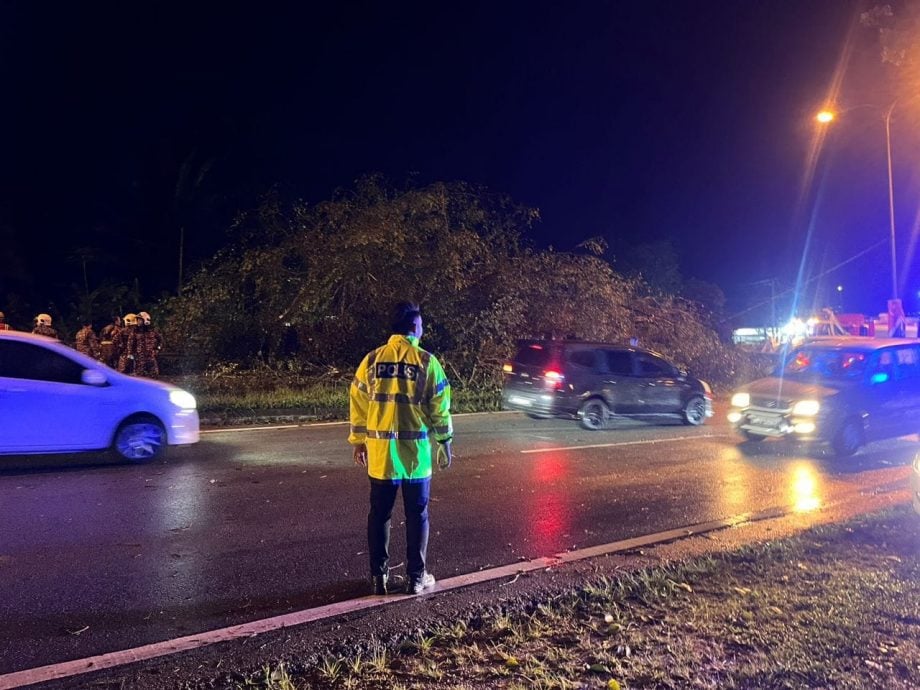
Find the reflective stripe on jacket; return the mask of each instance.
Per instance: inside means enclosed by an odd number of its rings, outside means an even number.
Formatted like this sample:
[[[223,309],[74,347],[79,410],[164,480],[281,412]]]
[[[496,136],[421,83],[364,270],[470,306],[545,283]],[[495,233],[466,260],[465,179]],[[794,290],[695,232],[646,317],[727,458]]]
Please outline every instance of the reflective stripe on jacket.
[[[432,474],[432,440],[446,440],[452,437],[452,424],[450,412],[450,386],[442,367],[435,357],[419,347],[417,338],[393,334],[385,345],[369,353],[360,363],[350,389],[350,429],[349,442],[353,445],[366,444],[368,452],[368,473],[371,478],[386,480],[427,478]]]

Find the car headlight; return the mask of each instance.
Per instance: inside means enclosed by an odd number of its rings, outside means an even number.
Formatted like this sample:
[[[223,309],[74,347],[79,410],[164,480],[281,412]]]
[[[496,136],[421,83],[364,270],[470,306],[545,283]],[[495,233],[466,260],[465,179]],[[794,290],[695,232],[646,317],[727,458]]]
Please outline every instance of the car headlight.
[[[792,409],[792,414],[798,416],[813,416],[817,414],[820,408],[820,403],[815,400],[802,400],[795,403]]]
[[[169,394],[170,402],[180,408],[189,410],[196,409],[197,405],[195,397],[189,392],[182,390],[172,390]]]
[[[731,399],[731,403],[730,403],[732,407],[738,407],[742,408],[750,406],[750,397],[749,393],[740,392],[734,394]]]

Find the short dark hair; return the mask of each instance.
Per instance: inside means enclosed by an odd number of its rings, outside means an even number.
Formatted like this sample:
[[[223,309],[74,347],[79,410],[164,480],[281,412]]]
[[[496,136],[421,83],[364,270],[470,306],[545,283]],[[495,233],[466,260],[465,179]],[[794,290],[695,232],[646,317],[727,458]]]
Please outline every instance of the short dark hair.
[[[393,333],[404,335],[413,330],[415,318],[421,314],[419,305],[415,302],[403,301],[396,304],[392,310],[391,321],[391,329]]]

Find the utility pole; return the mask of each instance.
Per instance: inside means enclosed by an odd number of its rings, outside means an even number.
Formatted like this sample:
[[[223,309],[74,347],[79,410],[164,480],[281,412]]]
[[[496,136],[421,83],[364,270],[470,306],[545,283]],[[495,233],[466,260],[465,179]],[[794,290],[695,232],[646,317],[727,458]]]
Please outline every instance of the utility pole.
[[[776,307],[775,288],[776,282],[776,278],[770,278],[769,280],[771,288],[771,319],[772,335],[774,338],[777,334]]]

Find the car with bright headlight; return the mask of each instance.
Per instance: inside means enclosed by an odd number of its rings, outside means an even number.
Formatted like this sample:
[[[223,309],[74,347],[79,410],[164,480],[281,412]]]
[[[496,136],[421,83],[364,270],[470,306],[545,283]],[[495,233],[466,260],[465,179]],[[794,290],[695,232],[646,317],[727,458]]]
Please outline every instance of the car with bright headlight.
[[[199,422],[196,400],[191,393],[168,383],[124,375],[54,339],[22,332],[0,331],[0,455],[41,454],[110,450],[124,461],[142,462],[163,457],[168,446],[193,444],[199,440]]]
[[[791,438],[800,441],[829,444],[837,456],[850,456],[868,442],[920,432],[920,342],[910,339],[880,339],[854,336],[813,339],[783,354],[774,375],[748,383],[733,394],[728,419],[746,440],[756,442],[769,438]]]
[[[577,419],[585,429],[602,430],[612,418],[630,418],[652,421],[665,419],[678,420],[688,425],[702,425],[712,414],[712,391],[709,384],[680,369],[656,352],[633,346],[573,340],[521,340],[515,354],[504,366],[502,400],[504,409],[521,411],[535,419],[556,418]]]

